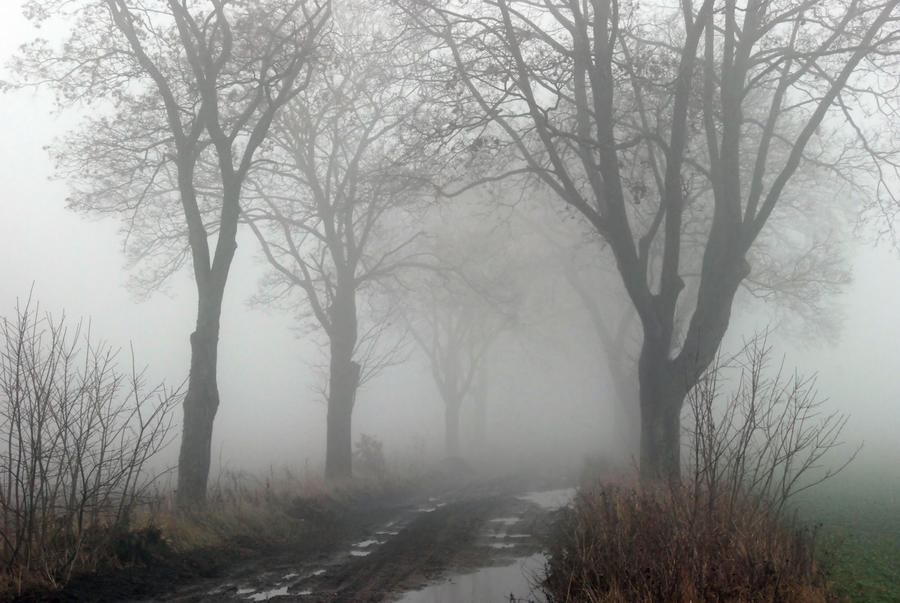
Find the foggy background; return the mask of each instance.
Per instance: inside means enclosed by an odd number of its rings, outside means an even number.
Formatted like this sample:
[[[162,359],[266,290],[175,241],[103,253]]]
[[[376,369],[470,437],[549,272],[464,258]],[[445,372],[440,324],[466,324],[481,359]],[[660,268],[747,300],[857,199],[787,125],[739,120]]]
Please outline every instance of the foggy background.
[[[0,315],[10,315],[32,286],[43,311],[65,312],[70,319],[90,318],[94,334],[126,352],[131,341],[139,363],[149,365],[149,380],[177,384],[185,380],[189,357],[188,337],[196,317],[196,291],[186,269],[146,300],[126,288],[129,276],[117,219],[90,219],[65,209],[66,184],[50,179],[53,167],[44,147],[78,122],[72,113],[57,114],[48,93],[24,90],[0,96],[3,118],[0,139]],[[249,305],[265,267],[251,232],[241,228],[223,308],[219,355],[219,389],[222,401],[215,422],[212,483],[219,468],[253,471],[283,467],[320,474],[324,456],[326,404],[320,392],[323,377],[314,367],[322,362],[322,350],[290,313]],[[804,373],[818,372],[819,393],[829,398],[828,407],[851,413],[844,439],[850,444],[866,442],[856,464],[900,462],[896,435],[900,430],[900,342],[900,261],[889,245],[873,246],[874,232],[863,230],[846,246],[854,280],[834,301],[841,311],[841,328],[833,340],[799,336],[803,328],[779,329],[774,304],[738,302],[723,350],[732,349],[735,342],[772,322],[775,352]],[[489,447],[499,459],[523,459],[524,455],[542,455],[550,462],[589,454],[612,453],[620,447],[621,430],[613,426],[612,393],[604,389],[605,371],[598,343],[588,332],[588,319],[571,294],[565,292],[557,320],[565,324],[552,341],[540,343],[540,335],[503,337],[493,351],[488,416]],[[388,368],[359,391],[353,417],[354,441],[361,432],[381,438],[389,461],[404,463],[423,457],[438,458],[443,454],[443,407],[423,356],[410,343],[407,362]],[[20,14],[17,0],[4,0],[0,6],[0,61],[5,62],[17,46],[35,34]],[[466,407],[463,411],[463,451],[466,445]],[[167,457],[174,463],[178,446],[170,446]],[[180,432],[180,411],[173,425]]]

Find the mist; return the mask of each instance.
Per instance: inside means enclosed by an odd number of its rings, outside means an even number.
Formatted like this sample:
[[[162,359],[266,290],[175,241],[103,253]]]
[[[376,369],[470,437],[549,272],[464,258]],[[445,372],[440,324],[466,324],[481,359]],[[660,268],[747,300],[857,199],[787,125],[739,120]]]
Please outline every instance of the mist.
[[[747,263],[747,274],[735,280],[708,266],[733,253],[727,235],[715,239],[722,183],[699,163],[710,160],[699,125],[681,144],[685,160],[676,187],[656,164],[677,136],[646,152],[634,122],[617,131],[624,196],[620,217],[584,168],[576,143],[558,154],[566,169],[552,164],[555,150],[521,106],[552,104],[550,87],[530,99],[514,78],[472,100],[490,78],[468,81],[460,66],[486,50],[462,34],[453,52],[441,53],[440,2],[373,3],[373,34],[354,16],[365,3],[304,3],[306,14],[297,69],[297,90],[264,134],[241,192],[233,258],[226,268],[211,356],[217,400],[210,407],[211,441],[197,444],[209,462],[187,470],[192,453],[182,440],[184,397],[199,396],[196,341],[204,306],[180,214],[176,171],[152,185],[146,207],[169,208],[137,218],[150,227],[133,229],[135,215],[108,203],[120,190],[99,191],[122,171],[114,164],[98,177],[88,166],[103,162],[96,118],[122,118],[97,84],[60,101],[50,76],[13,63],[30,41],[42,35],[58,46],[73,34],[61,8],[39,29],[22,13],[31,3],[10,0],[0,6],[2,77],[3,134],[0,138],[0,199],[2,203],[0,315],[11,321],[29,299],[35,312],[89,325],[90,335],[120,350],[119,364],[129,366],[131,350],[146,382],[176,388],[168,443],[146,463],[158,505],[176,515],[223,494],[222,483],[245,480],[274,493],[279,475],[304,486],[287,501],[370,478],[364,446],[375,442],[391,481],[429,484],[401,504],[420,510],[464,503],[481,547],[488,527],[507,511],[523,526],[571,503],[528,506],[528,495],[586,486],[591,476],[634,483],[686,475],[688,398],[713,365],[764,332],[771,368],[814,377],[819,416],[846,417],[846,424],[814,469],[849,465],[820,490],[805,491],[803,504],[830,518],[830,497],[866,498],[870,486],[895,502],[900,489],[900,392],[898,388],[900,265],[891,211],[877,211],[897,182],[889,167],[879,175],[854,137],[883,116],[851,122],[835,109],[817,128],[801,167],[734,264]],[[258,562],[256,577],[230,575],[235,592],[218,583],[181,580],[190,600],[237,600],[245,577],[260,596],[293,600],[344,592],[333,586],[268,583],[265,571],[294,573],[282,556],[274,565]],[[212,136],[197,143],[197,192],[209,253],[218,256],[225,219],[216,214],[223,164]],[[329,239],[326,205],[347,202],[341,179],[352,181],[366,233],[339,243]],[[499,561],[447,562],[432,575],[453,576],[546,554],[536,533]],[[778,170],[803,132],[806,114],[798,113],[775,142],[759,187],[776,189]],[[661,98],[676,86],[646,84],[644,102],[659,104],[653,127],[667,137],[678,112]],[[472,477],[503,504],[478,506],[448,485]],[[389,588],[389,601],[434,582],[422,569]],[[676,389],[675,428],[647,417]],[[311,125],[337,123],[311,146],[308,172],[299,158]],[[229,142],[240,164],[254,137],[243,131]],[[558,33],[549,12],[518,26]],[[353,306],[352,341],[341,335],[343,308]],[[652,69],[675,82],[674,54]],[[679,190],[678,224],[660,209]],[[167,600],[176,593],[150,590],[127,599]],[[755,156],[735,162],[749,187]],[[339,244],[359,256],[350,268],[340,266]],[[457,591],[408,600],[469,600]],[[353,136],[369,127],[387,136],[359,142]],[[298,576],[320,570],[298,553]],[[671,229],[682,234],[682,249],[671,259]],[[626,244],[614,233],[622,222],[635,227]],[[371,51],[353,47],[351,40],[374,35]],[[405,510],[391,520],[399,526],[418,526]],[[247,23],[269,28],[248,3]],[[747,148],[756,148],[760,132],[742,132]],[[338,110],[342,102],[358,104],[352,119]],[[267,510],[267,495],[241,505]],[[353,283],[352,303],[339,301],[348,281]],[[748,94],[746,114],[765,110]],[[352,534],[363,543],[372,535],[354,524]],[[739,377],[722,378],[726,393],[737,388]],[[297,193],[315,189],[318,169],[326,193]],[[488,582],[506,585],[507,576],[490,572]],[[637,118],[638,109],[620,108],[611,113]],[[677,367],[691,378],[662,379]],[[897,150],[878,147],[888,166]],[[315,153],[336,159],[325,171]],[[480,21],[452,22],[462,32]],[[480,601],[505,598],[479,590]],[[561,115],[560,131],[578,120]],[[829,154],[828,137],[845,151]],[[619,95],[637,106],[637,91]],[[159,161],[174,167],[174,150]],[[489,119],[479,103],[496,105]],[[644,247],[639,228],[653,232]],[[334,556],[325,569],[345,567]],[[337,233],[358,227],[353,217]],[[225,111],[225,127],[238,120]]]

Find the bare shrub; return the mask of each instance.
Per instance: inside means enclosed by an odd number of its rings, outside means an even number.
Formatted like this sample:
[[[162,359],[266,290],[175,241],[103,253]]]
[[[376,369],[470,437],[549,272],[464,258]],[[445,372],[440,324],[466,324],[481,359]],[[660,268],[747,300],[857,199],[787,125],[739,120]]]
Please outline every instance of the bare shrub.
[[[384,477],[387,472],[387,464],[382,442],[374,436],[365,434],[361,434],[356,444],[354,454],[354,463],[357,475],[377,478]]]
[[[827,414],[824,400],[817,395],[815,377],[806,377],[785,371],[783,360],[776,368],[771,365],[772,349],[768,342],[768,333],[764,332],[749,340],[738,354],[727,360],[717,360],[688,395],[686,474],[692,477],[688,483],[695,498],[705,498],[708,504],[730,508],[752,506],[753,512],[780,517],[785,513],[787,503],[793,496],[830,478],[847,466],[855,458],[858,448],[835,466],[827,465],[829,453],[842,444],[840,437],[849,415],[835,411]],[[737,384],[730,393],[722,393],[722,381],[737,372]]]
[[[3,318],[0,328],[0,535],[0,562],[7,575],[19,582],[35,576],[54,587],[68,580],[90,550],[91,555],[103,550],[128,529],[134,510],[155,478],[145,470],[148,462],[169,440],[173,407],[181,396],[163,385],[146,388],[144,373],[136,368],[132,351],[127,373],[119,370],[118,351],[92,338],[89,325],[67,326],[65,317],[56,318],[43,312],[29,298],[12,319]]]
[[[830,470],[825,463],[827,455],[838,446],[847,415],[824,413],[824,402],[816,394],[814,378],[786,374],[782,365],[771,369],[771,349],[764,334],[754,338],[729,362],[716,362],[689,395],[684,483],[600,485],[583,492],[561,520],[551,550],[545,589],[551,601],[822,601],[830,598],[824,573],[816,561],[813,531],[799,524],[788,503],[796,493],[823,482],[845,466],[849,459]],[[726,394],[723,386],[735,375],[732,391]]]

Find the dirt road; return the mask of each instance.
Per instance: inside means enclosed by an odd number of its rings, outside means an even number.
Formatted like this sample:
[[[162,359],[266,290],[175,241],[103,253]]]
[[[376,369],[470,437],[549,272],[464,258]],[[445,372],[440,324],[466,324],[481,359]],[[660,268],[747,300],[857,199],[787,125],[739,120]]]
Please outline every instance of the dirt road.
[[[542,570],[541,544],[557,509],[565,505],[575,492],[552,480],[516,477],[491,478],[438,474],[409,488],[361,497],[346,507],[320,509],[315,500],[295,510],[310,526],[307,536],[277,552],[262,551],[252,546],[194,552],[187,556],[165,557],[143,565],[75,578],[63,591],[31,594],[19,600],[30,603],[84,601],[201,602],[273,601],[348,602],[401,601],[405,603],[481,603],[541,600],[516,562],[527,560],[534,574]]]
[[[259,559],[233,568],[225,576],[200,580],[152,601],[205,602],[257,601],[352,602],[396,601],[406,597],[409,601],[445,600],[446,594],[432,599],[426,590],[422,595],[413,591],[483,568],[508,566],[517,560],[532,557],[541,550],[540,542],[555,511],[572,496],[571,490],[529,491],[512,480],[505,483],[471,483],[428,496],[424,494],[382,509],[334,542],[325,551],[288,553],[276,558]],[[522,601],[529,600],[527,581],[523,581]],[[509,593],[504,593],[498,603],[510,602]]]

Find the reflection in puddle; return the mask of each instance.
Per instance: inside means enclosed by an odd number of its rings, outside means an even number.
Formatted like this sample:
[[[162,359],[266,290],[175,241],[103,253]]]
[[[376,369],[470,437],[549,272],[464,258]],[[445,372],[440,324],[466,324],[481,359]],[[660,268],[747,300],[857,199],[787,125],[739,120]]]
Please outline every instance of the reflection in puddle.
[[[576,488],[568,488],[555,490],[528,493],[519,497],[520,500],[524,500],[532,503],[540,507],[545,510],[552,511],[560,509],[569,505],[573,500],[576,494]]]
[[[448,581],[429,586],[421,590],[407,593],[398,603],[456,603],[464,601],[474,601],[486,603],[502,603],[513,599],[523,601],[544,602],[545,598],[532,587],[536,576],[542,572],[545,561],[544,554],[537,554],[521,559],[509,566],[484,568],[474,573],[455,576]]]
[[[515,524],[519,522],[521,518],[515,517],[501,517],[499,518],[495,518],[490,520],[491,522],[496,523],[500,523],[507,526]]]
[[[270,598],[278,596],[284,596],[288,594],[288,587],[286,586],[281,587],[265,591],[263,591],[250,595],[249,598],[254,601],[266,601]]]
[[[362,557],[367,556],[369,555],[371,551],[355,550],[351,550],[349,555],[356,557]]]

